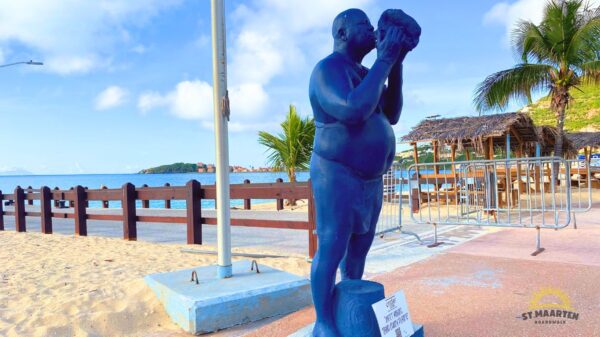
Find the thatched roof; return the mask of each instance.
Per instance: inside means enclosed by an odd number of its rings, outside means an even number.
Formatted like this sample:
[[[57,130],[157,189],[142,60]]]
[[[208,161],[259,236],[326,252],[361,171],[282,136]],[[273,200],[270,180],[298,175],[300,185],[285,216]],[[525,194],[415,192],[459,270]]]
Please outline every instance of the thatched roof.
[[[592,147],[596,147],[600,146],[600,132],[578,132],[576,133],[568,133],[567,138],[572,142],[574,147],[578,150],[588,146]]]
[[[545,126],[536,126],[535,128],[541,147],[541,152],[542,156],[548,156],[552,154],[554,150],[555,142],[558,132],[556,127],[544,125]],[[574,145],[572,141],[566,136],[563,140],[563,153],[568,157],[576,157],[578,150]]]
[[[481,116],[432,119],[426,119],[413,128],[411,132],[402,138],[402,141],[409,142],[424,142],[439,141],[450,144],[458,144],[459,148],[463,146],[471,146],[477,149],[482,149],[484,140],[492,137],[495,146],[504,146],[505,142],[506,134],[512,131],[512,135],[516,133],[517,137],[513,138],[511,145],[517,147],[519,138],[527,147],[535,144],[538,140],[533,121],[526,113],[505,113],[503,114],[497,114]]]

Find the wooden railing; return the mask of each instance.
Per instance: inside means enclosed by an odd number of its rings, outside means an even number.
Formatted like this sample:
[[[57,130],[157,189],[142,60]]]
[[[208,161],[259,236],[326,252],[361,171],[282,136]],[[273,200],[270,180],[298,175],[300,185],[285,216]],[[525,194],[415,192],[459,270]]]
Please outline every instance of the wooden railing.
[[[51,189],[45,186],[38,189],[17,187],[12,194],[3,194],[0,190],[0,201],[9,200],[14,201],[14,211],[4,211],[4,202],[0,202],[0,230],[4,230],[4,215],[15,217],[16,232],[26,232],[26,216],[41,218],[41,233],[52,234],[52,218],[73,218],[75,223],[75,235],[87,236],[87,220],[100,220],[123,221],[123,239],[130,240],[137,240],[137,222],[170,223],[187,224],[187,244],[202,244],[202,224],[216,225],[217,221],[215,217],[202,216],[201,200],[206,199],[216,200],[216,189],[214,185],[201,185],[197,180],[191,180],[185,186],[141,187],[137,188],[130,183],[126,183],[119,189],[87,189],[81,186],[76,186],[68,190]],[[308,244],[309,256],[313,258],[317,245],[317,239],[315,231],[315,214],[311,183],[284,183],[279,181],[275,183],[249,183],[231,185],[230,199],[244,199],[244,209],[250,209],[250,199],[277,199],[277,209],[283,209],[283,199],[308,199],[308,221],[272,220],[231,218],[231,226],[292,229],[308,231]],[[141,200],[142,208],[148,208],[150,200],[165,200],[165,208],[170,208],[170,200],[186,200],[186,216],[137,215],[136,200]],[[121,201],[123,214],[95,214],[87,212],[88,201],[102,201],[102,208],[108,208],[108,201]],[[73,212],[60,211],[56,208],[52,209],[52,203],[56,207],[63,202],[68,202],[73,208]],[[40,212],[27,211],[24,204],[32,205],[34,200],[39,200]]]

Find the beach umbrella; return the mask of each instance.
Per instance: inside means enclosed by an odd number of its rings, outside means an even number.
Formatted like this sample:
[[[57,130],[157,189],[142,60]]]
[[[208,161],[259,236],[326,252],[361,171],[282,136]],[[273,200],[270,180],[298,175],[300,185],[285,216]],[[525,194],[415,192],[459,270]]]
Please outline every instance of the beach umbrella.
[[[230,204],[228,141],[229,101],[227,90],[227,68],[226,53],[225,20],[223,0],[211,0],[212,32],[213,84],[214,117],[215,125],[216,161],[216,189],[217,223],[218,278],[227,278],[232,276],[231,251]]]

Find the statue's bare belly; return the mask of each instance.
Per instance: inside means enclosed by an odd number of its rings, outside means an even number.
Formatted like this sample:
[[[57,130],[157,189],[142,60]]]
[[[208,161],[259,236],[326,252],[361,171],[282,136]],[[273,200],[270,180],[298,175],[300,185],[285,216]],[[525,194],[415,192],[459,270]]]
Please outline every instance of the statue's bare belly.
[[[314,151],[322,157],[343,164],[351,169],[358,175],[364,178],[375,178],[384,174],[392,164],[395,152],[395,138],[393,130],[387,118],[379,111],[372,114],[366,122],[355,125],[343,124],[339,122],[329,123],[317,123]]]

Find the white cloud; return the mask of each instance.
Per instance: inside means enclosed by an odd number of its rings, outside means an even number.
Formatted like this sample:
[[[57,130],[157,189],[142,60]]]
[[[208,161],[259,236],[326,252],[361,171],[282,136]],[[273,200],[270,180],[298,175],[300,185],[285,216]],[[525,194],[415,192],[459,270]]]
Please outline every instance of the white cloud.
[[[76,0],[68,1],[21,0],[19,1],[4,1],[0,7],[0,47],[16,42],[29,47],[34,55],[45,62],[45,70],[63,74],[82,73],[98,68],[107,66],[110,62],[110,54],[119,47],[126,45],[135,45],[127,31],[127,27],[144,25],[149,19],[165,8],[178,4],[182,0],[137,0],[119,1],[115,0],[97,1]]]
[[[501,2],[494,5],[489,11],[485,13],[483,21],[487,24],[499,24],[504,25],[506,30],[505,37],[505,41],[506,43],[510,42],[511,35],[516,23],[520,20],[530,21],[536,24],[540,23],[543,17],[543,10],[548,1],[549,0],[518,0],[512,3],[506,2]],[[600,6],[600,0],[588,0],[589,4],[593,6]]]
[[[206,82],[198,80],[192,81],[183,81],[177,84],[173,90],[164,94],[156,92],[146,92],[140,95],[138,99],[138,108],[142,113],[146,113],[151,110],[159,108],[166,108],[174,116],[183,119],[198,120],[209,123],[213,123],[213,93],[212,86]],[[249,121],[265,112],[263,109],[269,97],[260,85],[252,83],[248,83],[230,89],[230,99],[231,119],[239,121]]]
[[[213,92],[211,84],[201,81],[184,81],[177,84],[176,89],[167,96],[170,103],[170,111],[176,116],[183,119],[196,119],[205,120],[212,118],[213,104]]]
[[[131,49],[134,52],[138,54],[142,54],[146,53],[146,52],[148,48],[141,44],[139,44],[137,45]]]
[[[110,86],[98,94],[95,101],[95,110],[104,110],[114,108],[122,105],[125,101],[127,95],[127,91],[120,87],[116,86]]]
[[[168,98],[164,97],[159,93],[155,92],[145,92],[139,96],[138,101],[138,109],[144,114],[153,109],[161,107],[168,106]]]
[[[159,108],[166,107],[170,113],[178,118],[196,120],[202,120],[206,121],[212,118],[213,101],[211,85],[203,81],[195,80],[193,81],[182,81],[176,85],[175,89],[165,94],[161,94],[157,92],[146,92],[139,96],[138,103],[138,107],[143,114],[151,110]]]
[[[256,83],[246,83],[229,90],[231,115],[235,119],[250,119],[258,117],[264,113],[263,109],[264,109],[269,98],[263,87]]]

